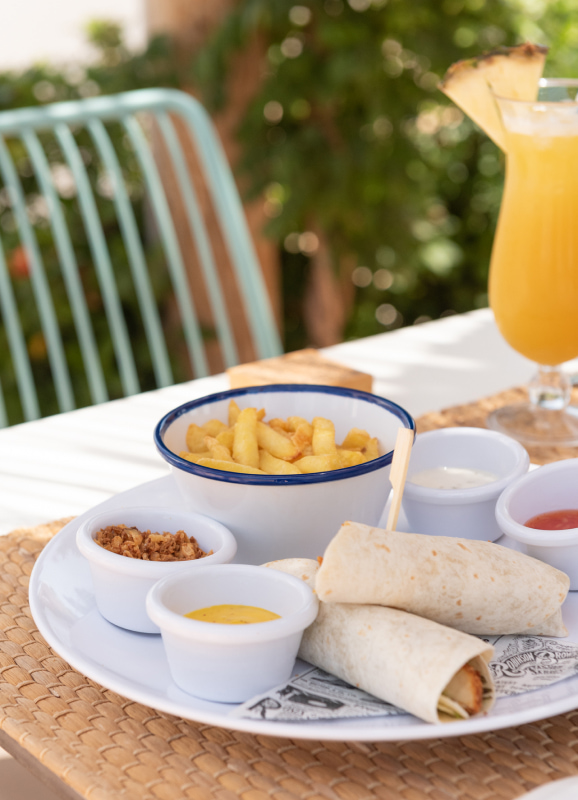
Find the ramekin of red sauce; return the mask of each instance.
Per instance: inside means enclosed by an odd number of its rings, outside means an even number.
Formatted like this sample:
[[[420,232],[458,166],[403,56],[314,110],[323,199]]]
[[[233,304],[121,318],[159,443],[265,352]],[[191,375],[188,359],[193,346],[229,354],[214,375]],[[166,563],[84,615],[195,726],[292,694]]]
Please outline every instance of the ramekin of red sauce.
[[[524,523],[525,527],[541,530],[565,530],[578,528],[578,509],[560,509],[539,514],[532,517]]]
[[[496,517],[500,528],[509,540],[513,540],[530,556],[543,561],[570,576],[570,589],[578,591],[578,457],[550,463],[532,470],[509,485],[501,494],[496,505]]]

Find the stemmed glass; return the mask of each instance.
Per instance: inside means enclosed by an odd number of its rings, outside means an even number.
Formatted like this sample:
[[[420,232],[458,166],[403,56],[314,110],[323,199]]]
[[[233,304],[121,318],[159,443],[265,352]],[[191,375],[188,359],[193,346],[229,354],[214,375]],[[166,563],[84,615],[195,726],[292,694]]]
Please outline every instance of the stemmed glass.
[[[578,417],[568,412],[571,390],[570,380],[560,369],[559,365],[578,356],[578,103],[576,99],[577,79],[542,79],[537,101],[529,102],[496,97],[506,137],[506,180],[492,253],[489,281],[489,301],[501,334],[514,349],[539,365],[537,375],[528,386],[529,402],[499,408],[488,417],[488,426],[528,444],[541,445],[578,445]]]

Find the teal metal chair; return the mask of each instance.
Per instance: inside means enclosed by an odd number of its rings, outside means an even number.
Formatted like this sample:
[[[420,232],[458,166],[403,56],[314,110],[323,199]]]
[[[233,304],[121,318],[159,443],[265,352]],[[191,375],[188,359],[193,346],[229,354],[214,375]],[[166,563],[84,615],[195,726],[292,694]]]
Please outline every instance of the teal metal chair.
[[[203,377],[212,371],[208,352],[218,347],[220,368],[241,363],[235,336],[235,317],[242,308],[257,359],[282,353],[279,334],[233,178],[207,113],[195,99],[177,90],[151,89],[0,113],[0,388],[0,426],[168,385],[188,377]],[[198,274],[205,285],[197,298],[187,274],[190,241]],[[187,163],[191,146],[195,152],[205,188],[202,198]],[[238,301],[228,301],[222,282],[236,280]],[[182,214],[178,223],[173,219],[174,199],[169,196],[171,185],[177,192]],[[170,340],[166,331],[178,316],[180,322]],[[224,252],[229,263],[225,270],[220,262]],[[215,244],[215,229],[221,242]]]

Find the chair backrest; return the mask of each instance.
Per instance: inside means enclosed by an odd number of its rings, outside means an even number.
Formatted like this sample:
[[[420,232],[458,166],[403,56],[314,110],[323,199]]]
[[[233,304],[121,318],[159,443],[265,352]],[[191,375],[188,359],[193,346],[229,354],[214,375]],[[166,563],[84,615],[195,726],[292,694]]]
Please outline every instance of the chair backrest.
[[[177,90],[152,89],[0,112],[0,256],[0,426],[163,386],[241,363],[235,334],[240,324],[252,340],[256,359],[281,354],[282,348],[267,291],[232,175],[208,114],[194,98]]]

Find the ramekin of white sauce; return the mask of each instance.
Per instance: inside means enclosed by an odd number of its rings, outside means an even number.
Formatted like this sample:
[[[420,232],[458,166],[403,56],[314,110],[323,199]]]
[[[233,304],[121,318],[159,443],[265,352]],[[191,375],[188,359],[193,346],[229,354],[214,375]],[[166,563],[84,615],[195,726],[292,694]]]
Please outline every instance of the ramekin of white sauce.
[[[498,479],[497,474],[483,470],[465,467],[444,467],[426,469],[412,475],[411,483],[428,488],[449,490],[474,488],[492,483]]]
[[[495,505],[502,491],[514,480],[529,469],[529,457],[527,451],[516,441],[499,433],[479,428],[453,427],[418,434],[413,447],[403,499],[403,508],[411,532],[494,541],[502,535],[495,518]]]

